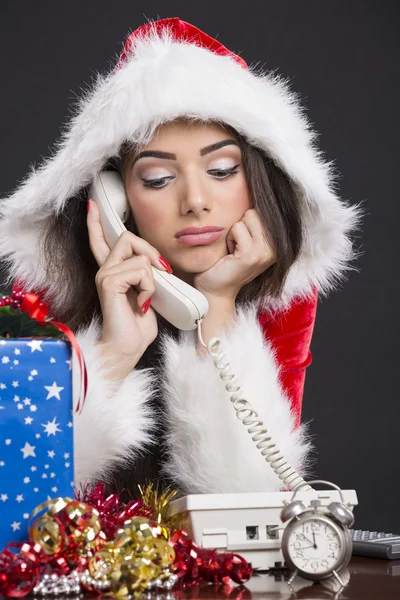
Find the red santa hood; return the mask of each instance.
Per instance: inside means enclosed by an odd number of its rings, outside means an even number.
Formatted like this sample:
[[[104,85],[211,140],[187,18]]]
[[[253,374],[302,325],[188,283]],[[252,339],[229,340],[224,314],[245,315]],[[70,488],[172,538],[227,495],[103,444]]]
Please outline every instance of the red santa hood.
[[[299,257],[290,269],[281,297],[277,301],[267,297],[260,300],[260,308],[276,310],[288,306],[295,297],[305,298],[314,296],[315,290],[326,295],[343,277],[355,255],[349,234],[358,226],[361,212],[359,206],[351,206],[339,198],[335,190],[333,165],[325,161],[315,142],[316,137],[296,96],[280,76],[247,66],[244,60],[190,24],[175,18],[147,24],[130,35],[115,67],[107,75],[99,75],[91,89],[82,96],[73,116],[65,127],[52,155],[37,168],[33,168],[14,193],[2,200],[0,208],[0,258],[7,262],[9,281],[22,280],[27,289],[46,290],[46,297],[55,309],[69,301],[71,297],[61,276],[58,280],[48,280],[42,250],[43,236],[53,215],[61,211],[67,202],[74,201],[79,191],[89,185],[110,157],[117,155],[123,142],[146,143],[160,124],[184,116],[225,122],[247,138],[250,143],[265,151],[290,178],[300,201],[304,232],[304,243]]]

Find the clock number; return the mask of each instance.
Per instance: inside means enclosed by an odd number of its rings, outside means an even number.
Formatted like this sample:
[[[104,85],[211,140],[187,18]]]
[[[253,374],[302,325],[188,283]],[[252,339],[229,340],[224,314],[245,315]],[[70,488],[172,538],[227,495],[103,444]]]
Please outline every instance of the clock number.
[[[311,522],[311,528],[312,532],[319,532],[321,524],[317,522],[313,522],[312,524]]]
[[[321,567],[322,567],[326,570],[328,570],[329,566],[329,564],[328,560],[324,559],[321,562]]]
[[[330,542],[329,545],[329,549],[332,550],[338,549],[338,543],[336,542]]]
[[[293,543],[293,549],[295,550],[299,550],[301,548],[301,544],[300,541],[298,541]]]
[[[334,540],[336,537],[336,533],[334,532],[326,532],[326,536],[328,540]]]
[[[319,561],[317,560],[313,560],[310,564],[311,568],[316,572],[319,567]]]
[[[302,550],[297,550],[296,554],[296,558],[304,558],[304,554]]]

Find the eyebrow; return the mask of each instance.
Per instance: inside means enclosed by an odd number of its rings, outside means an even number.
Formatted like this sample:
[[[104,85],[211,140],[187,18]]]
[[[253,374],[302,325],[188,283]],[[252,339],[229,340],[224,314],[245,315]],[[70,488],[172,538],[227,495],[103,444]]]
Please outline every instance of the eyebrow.
[[[238,146],[237,142],[235,140],[231,139],[226,139],[221,141],[220,141],[203,148],[200,151],[200,156],[204,156],[223,147],[230,145],[233,145]]]
[[[133,161],[132,166],[140,159],[144,157],[151,157],[170,160],[176,160],[177,158],[176,154],[162,151],[153,150],[146,150],[148,151],[143,151],[138,154]],[[229,145],[233,145],[238,146],[237,142],[233,139],[227,139],[215,143],[205,147],[200,150],[200,156],[204,156],[221,148]]]

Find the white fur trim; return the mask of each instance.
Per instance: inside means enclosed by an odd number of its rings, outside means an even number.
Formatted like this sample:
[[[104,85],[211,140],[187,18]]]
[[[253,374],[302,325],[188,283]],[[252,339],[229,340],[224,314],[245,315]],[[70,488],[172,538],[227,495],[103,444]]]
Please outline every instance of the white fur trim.
[[[116,464],[125,463],[148,443],[152,441],[151,434],[155,423],[147,405],[148,400],[153,396],[154,389],[151,369],[134,370],[128,374],[121,384],[109,381],[105,377],[106,372],[101,355],[95,345],[100,336],[100,326],[95,319],[86,330],[82,330],[76,336],[86,361],[89,385],[86,400],[81,414],[74,413],[74,435],[75,483],[80,484],[98,477],[106,480],[108,470]],[[73,370],[74,396],[74,406],[76,406],[79,390],[79,369],[74,355]]]
[[[9,281],[19,278],[31,289],[47,289],[55,310],[73,301],[67,282],[62,279],[46,280],[46,266],[42,261],[41,234],[46,229],[48,216],[58,211],[83,187],[88,185],[110,156],[117,154],[123,141],[145,142],[159,124],[183,115],[226,122],[245,135],[251,143],[265,150],[286,172],[295,184],[302,206],[305,235],[305,243],[300,257],[290,270],[281,299],[272,303],[266,298],[260,303],[266,308],[286,307],[294,296],[307,296],[315,285],[323,295],[333,288],[349,268],[354,254],[348,233],[357,228],[361,213],[359,206],[349,206],[339,199],[334,190],[333,164],[325,162],[315,143],[315,135],[297,98],[284,80],[276,75],[244,69],[231,57],[217,55],[193,44],[175,41],[167,32],[160,37],[154,34],[138,41],[133,52],[121,69],[104,77],[99,75],[91,91],[82,98],[74,116],[57,145],[55,153],[25,179],[14,194],[2,202],[0,228],[0,257],[9,261]]]
[[[238,419],[218,370],[209,356],[198,356],[192,332],[182,332],[179,344],[169,336],[163,339],[166,355],[166,375],[163,382],[169,423],[168,446],[170,456],[165,471],[185,493],[216,493],[278,491],[282,488],[282,483],[261,455],[246,429]],[[244,394],[267,427],[278,447],[293,467],[304,474],[310,444],[306,439],[304,425],[294,430],[295,418],[291,411],[289,402],[281,388],[278,369],[271,346],[265,341],[257,319],[255,307],[239,308],[236,323],[220,336],[221,345],[243,390]]]

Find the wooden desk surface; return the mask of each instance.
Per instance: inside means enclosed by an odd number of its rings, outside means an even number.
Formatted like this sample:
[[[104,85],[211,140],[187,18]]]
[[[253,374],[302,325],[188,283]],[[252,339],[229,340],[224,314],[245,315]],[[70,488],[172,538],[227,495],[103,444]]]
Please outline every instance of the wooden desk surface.
[[[294,590],[290,589],[287,583],[287,578],[280,572],[275,574],[269,573],[263,573],[254,578],[245,586],[239,587],[230,586],[222,587],[210,586],[185,591],[173,592],[168,596],[163,596],[170,600],[192,598],[200,599],[259,600],[313,600],[400,600],[400,561],[388,561],[377,559],[354,557],[348,566],[349,576],[349,584],[339,592],[327,590],[319,584],[313,584],[302,579],[293,581]],[[160,594],[160,600],[164,597]]]
[[[400,600],[400,561],[388,561],[354,557],[351,562],[348,569],[350,578],[347,586],[338,592],[328,590],[321,585],[298,579],[293,582],[292,591],[287,582],[289,575],[282,572],[272,573],[263,573],[252,578],[246,586],[220,586],[208,585],[183,591],[179,590],[158,594],[154,593],[143,594],[143,600],[183,600],[187,599],[263,600]],[[79,597],[58,595],[56,600],[74,600]],[[79,596],[88,600],[98,600],[98,596],[89,595]],[[42,596],[33,596],[29,595],[28,600],[45,598]],[[0,599],[7,600],[0,595]]]

